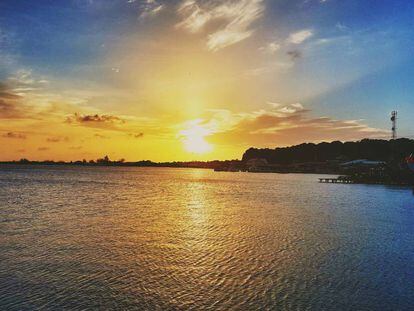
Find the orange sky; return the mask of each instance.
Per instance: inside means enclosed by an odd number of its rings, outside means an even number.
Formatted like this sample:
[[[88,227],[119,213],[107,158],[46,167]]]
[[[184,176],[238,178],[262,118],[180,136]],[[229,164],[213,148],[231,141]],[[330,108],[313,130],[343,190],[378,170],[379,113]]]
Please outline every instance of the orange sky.
[[[0,142],[2,149],[0,160],[16,160],[24,157],[33,160],[63,160],[94,159],[107,155],[112,159],[170,161],[205,160],[240,158],[248,147],[276,147],[311,141],[354,140],[367,137],[384,138],[390,134],[383,124],[355,116],[352,106],[341,105],[331,106],[318,99],[343,88],[379,70],[375,64],[363,63],[366,57],[349,38],[363,35],[333,21],[330,33],[311,21],[306,24],[269,25],[273,13],[268,2],[259,0],[247,1],[176,1],[170,3],[162,1],[126,1],[113,8],[90,3],[79,8],[89,24],[82,20],[72,33],[47,29],[61,26],[62,20],[54,21],[47,16],[39,16],[39,22],[49,35],[50,41],[36,41],[32,38],[26,38],[31,57],[25,55],[25,50],[0,48],[2,71],[0,85]],[[0,25],[0,43],[14,42],[4,25]],[[345,55],[357,65],[352,68],[343,63],[341,70],[334,70]],[[329,3],[318,1],[312,4],[312,9],[333,10]],[[65,41],[71,42],[67,50],[57,50]],[[389,57],[389,64],[383,61],[384,68],[392,65],[393,60]],[[29,25],[19,25],[25,32],[30,30]],[[343,56],[328,52],[342,50]],[[131,17],[131,7],[139,12]],[[113,23],[111,27],[104,28],[103,23]],[[43,47],[37,54],[37,42]],[[50,49],[56,53],[45,57]],[[367,48],[363,53],[375,53]]]

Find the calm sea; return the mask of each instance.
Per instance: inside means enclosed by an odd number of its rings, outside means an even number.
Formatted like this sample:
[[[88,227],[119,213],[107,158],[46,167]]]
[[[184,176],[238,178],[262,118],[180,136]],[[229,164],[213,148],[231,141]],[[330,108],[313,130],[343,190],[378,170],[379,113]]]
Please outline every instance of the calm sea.
[[[379,186],[318,184],[316,175],[288,174],[216,173],[208,170],[144,168],[0,167],[0,310],[87,310],[92,309],[111,310],[414,310],[414,197],[410,189]]]

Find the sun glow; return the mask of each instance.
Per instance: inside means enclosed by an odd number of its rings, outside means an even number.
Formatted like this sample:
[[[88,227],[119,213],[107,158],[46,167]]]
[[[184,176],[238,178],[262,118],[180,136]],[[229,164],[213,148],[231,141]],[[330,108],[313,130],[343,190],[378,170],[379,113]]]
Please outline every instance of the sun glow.
[[[212,145],[208,143],[205,139],[205,137],[211,135],[211,131],[204,126],[200,124],[201,120],[194,120],[187,123],[186,128],[179,133],[182,138],[182,141],[184,145],[185,150],[191,153],[202,154],[207,153],[212,151],[213,149]]]

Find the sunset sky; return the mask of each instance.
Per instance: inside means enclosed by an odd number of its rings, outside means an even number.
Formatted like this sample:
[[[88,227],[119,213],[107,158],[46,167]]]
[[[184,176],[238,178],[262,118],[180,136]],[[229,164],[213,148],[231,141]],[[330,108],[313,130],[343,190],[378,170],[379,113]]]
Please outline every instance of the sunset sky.
[[[13,160],[25,157],[34,160],[63,160],[94,159],[107,155],[112,159],[167,161],[229,159],[240,158],[247,147],[274,147],[309,142],[390,137],[389,113],[393,110],[399,110],[399,136],[413,137],[414,131],[414,5],[408,0],[197,0],[1,0],[0,6],[0,160]]]

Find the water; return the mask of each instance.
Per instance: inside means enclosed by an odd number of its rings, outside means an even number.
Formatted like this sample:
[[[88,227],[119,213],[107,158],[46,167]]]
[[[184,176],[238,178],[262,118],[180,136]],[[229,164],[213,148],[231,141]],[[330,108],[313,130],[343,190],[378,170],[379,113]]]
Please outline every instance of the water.
[[[148,310],[414,310],[414,197],[409,189],[378,186],[318,184],[316,175],[295,175],[228,173],[217,173],[206,170],[152,168],[25,168],[1,167],[0,172],[0,310],[85,310],[89,309]]]

